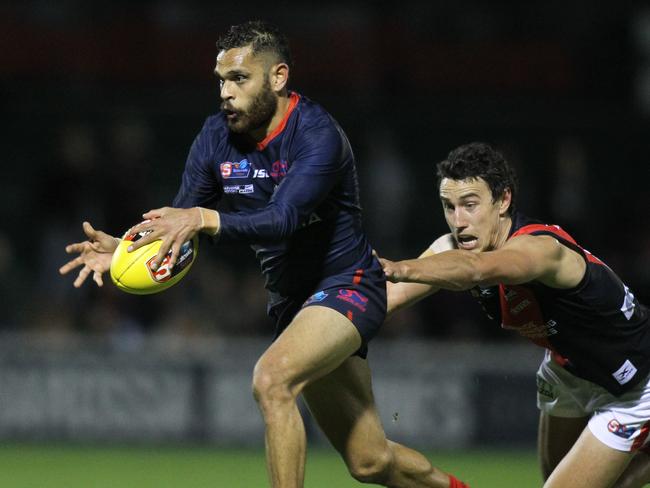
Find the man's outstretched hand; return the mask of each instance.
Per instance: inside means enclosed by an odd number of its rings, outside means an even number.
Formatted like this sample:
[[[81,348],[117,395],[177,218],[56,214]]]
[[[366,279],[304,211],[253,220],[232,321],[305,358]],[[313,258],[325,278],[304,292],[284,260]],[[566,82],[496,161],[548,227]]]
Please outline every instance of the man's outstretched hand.
[[[89,240],[81,242],[67,245],[65,249],[68,254],[79,254],[78,256],[61,267],[59,271],[63,276],[79,266],[83,266],[73,284],[75,288],[79,288],[90,274],[93,273],[93,281],[99,286],[103,286],[103,281],[102,274],[109,270],[113,253],[118,245],[119,239],[111,236],[99,230],[94,229],[89,222],[83,222],[83,230]]]

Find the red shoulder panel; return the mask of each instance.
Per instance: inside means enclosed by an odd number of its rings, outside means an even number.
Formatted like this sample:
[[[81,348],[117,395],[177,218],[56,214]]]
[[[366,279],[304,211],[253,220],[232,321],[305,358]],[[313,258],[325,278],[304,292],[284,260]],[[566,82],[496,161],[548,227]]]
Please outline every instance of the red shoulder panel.
[[[510,236],[512,237],[525,234],[530,234],[534,232],[540,232],[540,231],[552,233],[575,245],[583,251],[586,259],[590,262],[597,264],[604,265],[604,263],[598,258],[577,244],[577,242],[565,231],[557,225],[537,224],[532,224],[521,227]]]

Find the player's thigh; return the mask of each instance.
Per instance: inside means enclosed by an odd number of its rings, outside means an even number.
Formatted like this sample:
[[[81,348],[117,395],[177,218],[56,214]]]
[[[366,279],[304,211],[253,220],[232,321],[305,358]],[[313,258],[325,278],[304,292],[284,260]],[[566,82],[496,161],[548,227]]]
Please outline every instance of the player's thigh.
[[[614,449],[604,444],[593,435],[589,429],[584,429],[582,433],[574,445],[552,473],[543,488],[607,488],[612,487],[631,459],[631,453]]]
[[[354,454],[365,453],[369,458],[389,453],[386,437],[376,407],[372,391],[370,370],[367,361],[357,356],[348,357],[335,371],[307,386],[303,392],[303,396],[314,418],[335,449],[341,453],[348,464],[354,461]]]
[[[589,417],[581,417],[571,418],[554,416],[541,412],[540,414],[538,432],[538,455],[543,478],[547,479],[551,473],[573,446],[587,425]]]
[[[304,386],[336,369],[343,361],[357,351],[362,343],[359,332],[347,318],[338,312],[327,307],[311,306],[301,310],[283,332],[271,345],[260,358],[255,368],[254,381],[259,386],[271,383],[287,385],[299,392]]]

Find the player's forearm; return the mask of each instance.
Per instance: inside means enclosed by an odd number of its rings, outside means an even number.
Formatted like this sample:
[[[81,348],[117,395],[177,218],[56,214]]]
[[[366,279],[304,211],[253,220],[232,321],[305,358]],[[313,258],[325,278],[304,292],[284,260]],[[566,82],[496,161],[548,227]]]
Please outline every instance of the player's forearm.
[[[426,284],[436,288],[458,291],[470,289],[479,284],[483,284],[484,278],[480,270],[479,262],[480,258],[476,254],[466,251],[452,250],[423,258],[403,261],[395,263],[395,271],[392,277],[392,281]]]
[[[431,286],[426,284],[416,283],[397,283],[387,282],[387,317],[397,311],[410,306],[424,298],[436,292],[437,288]]]
[[[292,205],[273,202],[263,209],[249,213],[220,213],[220,232],[221,238],[230,241],[266,242],[278,242],[292,235],[300,226],[301,222],[298,208]]]

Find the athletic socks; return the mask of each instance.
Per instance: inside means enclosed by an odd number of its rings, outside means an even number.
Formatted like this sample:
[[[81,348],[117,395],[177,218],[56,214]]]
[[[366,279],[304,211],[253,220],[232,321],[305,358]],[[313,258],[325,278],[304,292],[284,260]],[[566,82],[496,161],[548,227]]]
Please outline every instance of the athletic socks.
[[[450,474],[448,474],[449,479],[450,483],[449,488],[470,488],[469,485],[468,485],[457,479],[457,478]]]

